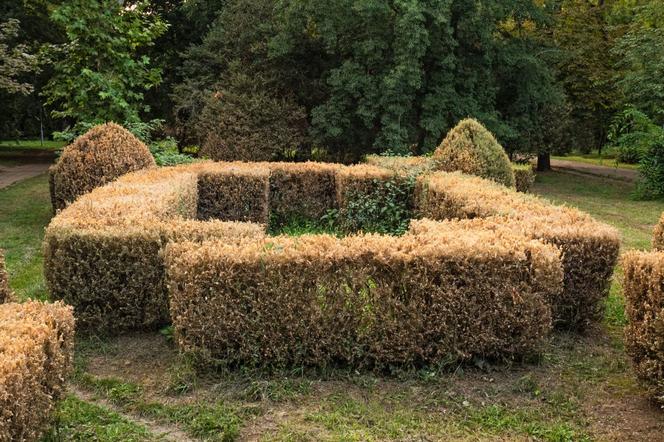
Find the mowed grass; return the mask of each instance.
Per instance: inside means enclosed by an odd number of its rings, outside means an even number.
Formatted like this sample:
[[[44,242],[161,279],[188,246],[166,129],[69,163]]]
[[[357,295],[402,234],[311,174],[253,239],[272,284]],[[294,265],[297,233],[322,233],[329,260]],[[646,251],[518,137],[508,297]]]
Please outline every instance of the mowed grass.
[[[12,185],[0,190],[0,248],[4,249],[7,268],[9,274],[11,287],[21,300],[32,299],[45,299],[46,290],[43,274],[43,264],[42,241],[45,227],[51,219],[52,214],[48,189],[48,180],[45,174]]]
[[[637,170],[638,168],[638,164],[632,164],[620,162],[613,158],[600,156],[596,153],[586,154],[580,154],[576,154],[561,156],[552,156],[553,159],[572,161],[602,166],[622,169]]]
[[[26,150],[30,149],[43,150],[57,150],[63,148],[66,142],[49,140],[44,140],[43,143],[38,139],[33,139],[31,140],[0,140],[0,150]]]
[[[453,367],[428,367],[377,374],[344,369],[312,370],[301,367],[285,372],[238,369],[202,375],[176,351],[169,333],[145,333],[113,338],[78,337],[75,371],[70,394],[61,402],[51,428],[43,441],[79,440],[120,441],[178,440],[345,441],[432,440],[489,441],[502,440],[576,441],[593,440],[658,440],[664,432],[664,416],[644,398],[644,394],[635,381],[622,345],[621,328],[625,319],[619,286],[614,284],[607,306],[606,322],[584,335],[556,333],[536,357],[528,361],[493,365],[489,360]],[[46,176],[39,176],[0,190],[0,246],[6,249],[12,286],[22,299],[45,297],[41,247],[43,231],[51,216]],[[556,202],[574,205],[621,229],[625,247],[649,248],[651,230],[664,207],[664,203],[632,201],[630,185],[596,178],[558,173],[539,174],[534,191]]]

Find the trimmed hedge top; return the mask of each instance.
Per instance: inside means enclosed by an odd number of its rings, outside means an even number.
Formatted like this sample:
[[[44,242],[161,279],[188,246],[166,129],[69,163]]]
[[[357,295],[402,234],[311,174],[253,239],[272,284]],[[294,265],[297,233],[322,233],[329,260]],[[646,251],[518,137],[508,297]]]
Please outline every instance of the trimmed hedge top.
[[[448,133],[434,153],[434,157],[439,163],[442,170],[450,172],[457,171],[490,179],[511,188],[515,188],[515,180],[509,159],[503,148],[491,133],[477,120],[468,118],[461,121],[452,129]]]
[[[107,123],[95,127],[76,139],[73,143],[65,147],[57,163],[49,169],[52,205],[55,211],[62,209],[82,195],[127,173],[146,168],[157,167],[154,159],[146,145],[124,128],[114,123]]]

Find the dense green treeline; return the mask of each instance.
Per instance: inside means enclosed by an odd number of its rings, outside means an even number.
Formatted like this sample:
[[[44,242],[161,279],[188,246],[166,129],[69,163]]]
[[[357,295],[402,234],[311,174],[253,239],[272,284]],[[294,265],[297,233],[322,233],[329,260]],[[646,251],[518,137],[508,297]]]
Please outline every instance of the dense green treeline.
[[[320,159],[353,160],[366,153],[424,154],[433,150],[451,127],[464,117],[475,117],[487,126],[511,155],[597,149],[615,145],[625,157],[638,161],[651,149],[664,123],[664,5],[655,0],[339,0],[6,0],[0,7],[0,101],[0,139],[36,135],[42,122],[49,133],[69,128],[68,135],[95,122],[113,120],[131,127],[158,127],[177,140],[180,147],[196,145],[220,158],[263,159]],[[19,91],[12,83],[30,86]]]

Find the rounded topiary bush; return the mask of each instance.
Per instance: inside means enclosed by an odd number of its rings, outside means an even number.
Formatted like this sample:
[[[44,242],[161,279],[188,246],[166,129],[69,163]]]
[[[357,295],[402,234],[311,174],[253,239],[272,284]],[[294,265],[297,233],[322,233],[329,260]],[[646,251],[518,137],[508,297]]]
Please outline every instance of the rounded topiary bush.
[[[49,179],[52,203],[54,210],[62,209],[82,195],[127,173],[145,168],[156,167],[156,163],[147,146],[127,130],[114,123],[106,123],[93,128],[65,148],[59,160],[49,171],[50,175]]]
[[[475,119],[464,119],[455,126],[447,135],[441,144],[434,153],[434,157],[443,171],[460,171],[464,173],[478,176],[496,181],[509,187],[515,187],[515,179],[510,162],[503,148],[486,128]]]

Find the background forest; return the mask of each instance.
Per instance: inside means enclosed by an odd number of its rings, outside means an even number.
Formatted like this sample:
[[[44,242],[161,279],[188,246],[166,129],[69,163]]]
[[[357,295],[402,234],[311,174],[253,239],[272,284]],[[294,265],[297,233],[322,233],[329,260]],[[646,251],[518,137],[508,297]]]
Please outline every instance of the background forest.
[[[146,140],[168,138],[182,152],[199,146],[202,154],[213,149],[218,159],[269,160],[273,159],[353,161],[368,153],[425,154],[434,150],[449,129],[466,116],[477,118],[493,132],[514,160],[523,155],[539,155],[540,167],[546,167],[549,153],[613,149],[626,163],[659,157],[664,120],[664,6],[660,0],[168,0],[137,1],[97,0],[4,0],[0,12],[0,139],[36,138],[41,134],[67,140],[98,122],[113,120],[126,126]]]

